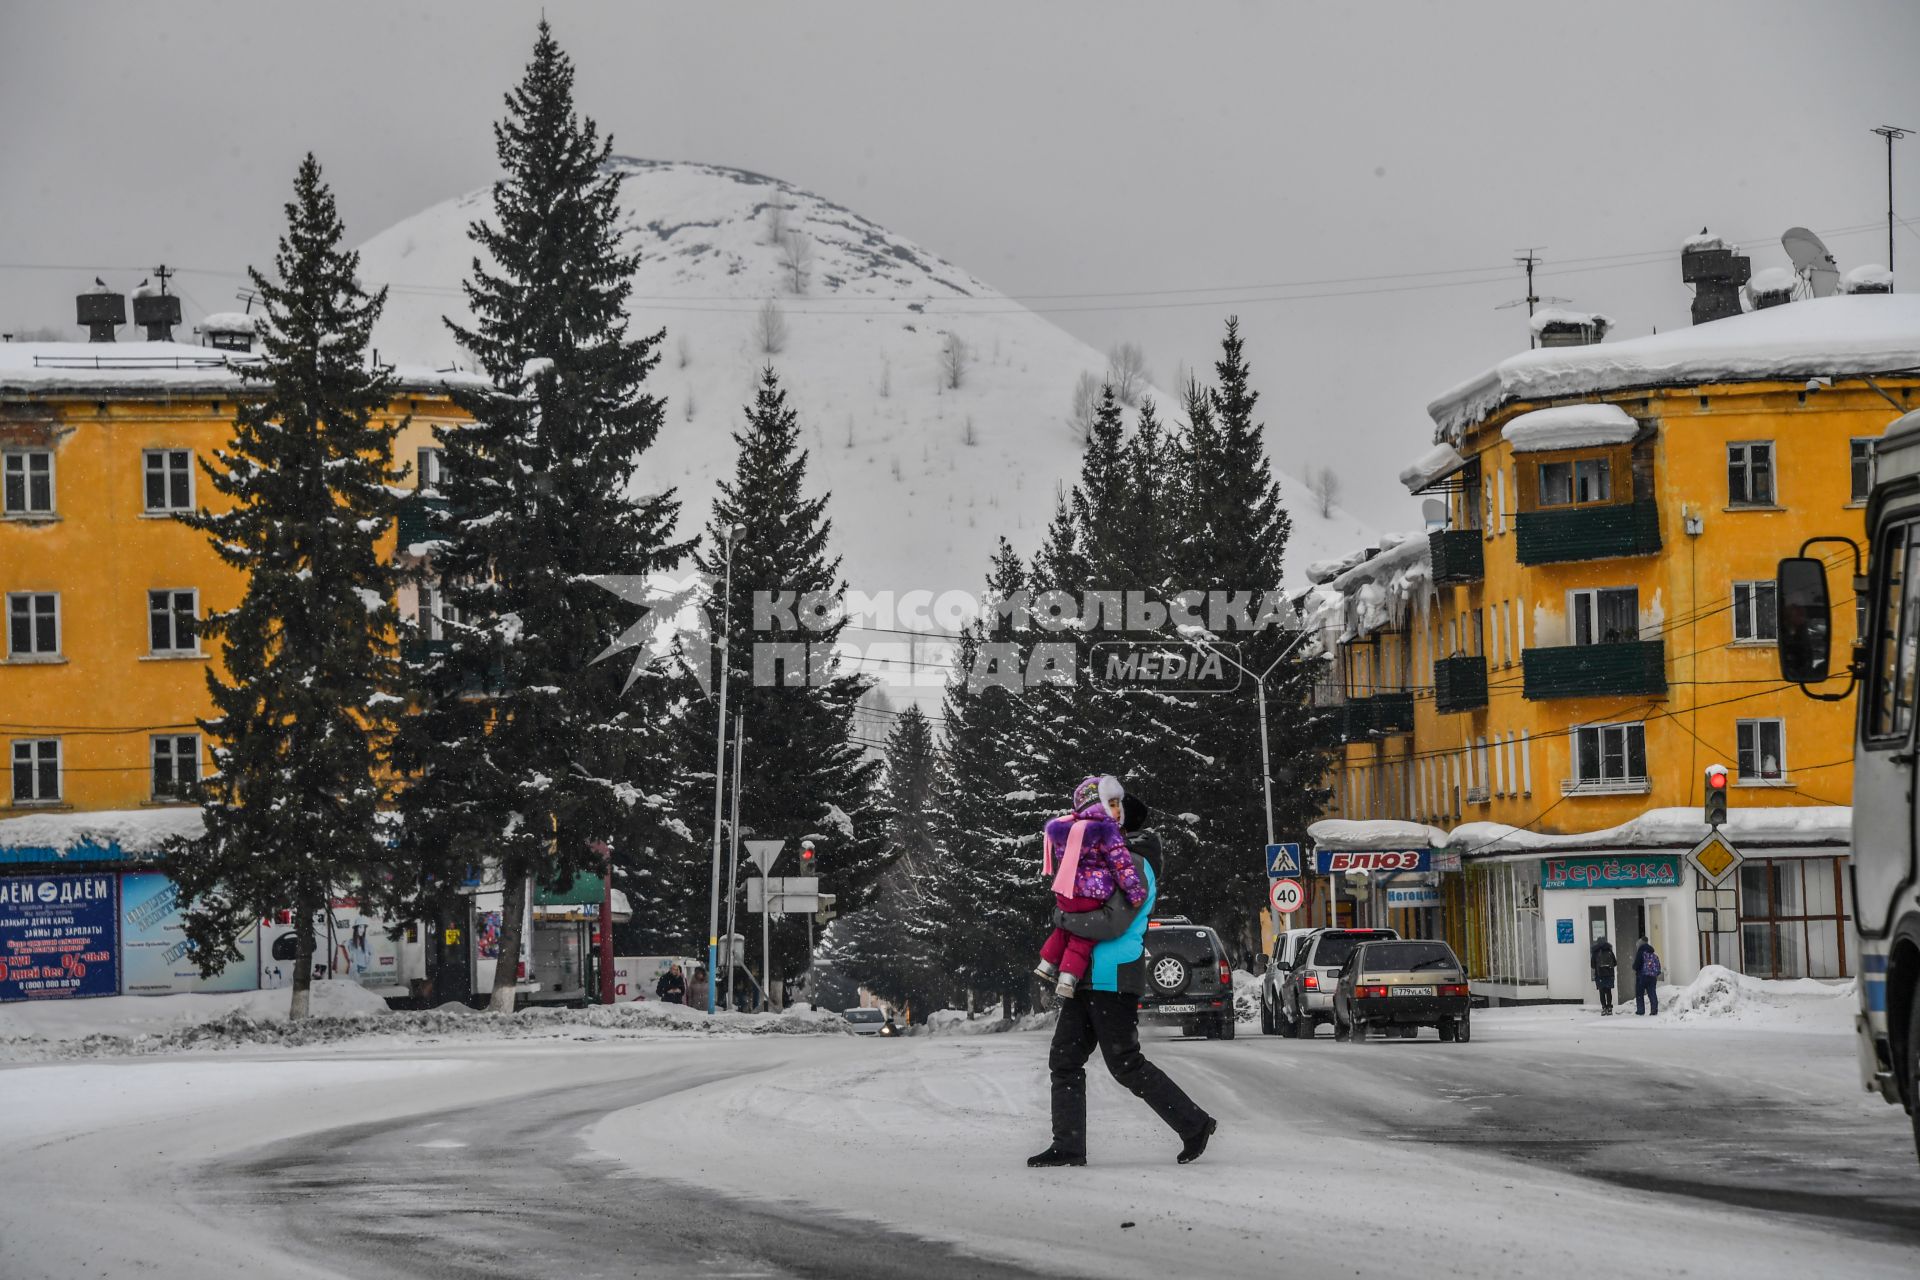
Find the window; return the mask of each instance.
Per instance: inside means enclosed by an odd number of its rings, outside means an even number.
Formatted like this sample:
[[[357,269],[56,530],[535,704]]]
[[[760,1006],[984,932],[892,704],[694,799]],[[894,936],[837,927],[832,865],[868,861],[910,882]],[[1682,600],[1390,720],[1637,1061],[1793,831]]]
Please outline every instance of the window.
[[[60,799],[60,743],[58,739],[14,740],[12,747],[13,804],[56,804]]]
[[[1579,727],[1574,732],[1575,777],[1573,790],[1628,790],[1646,788],[1648,781],[1645,750],[1644,724],[1637,723]]]
[[[182,449],[163,449],[144,451],[145,485],[145,510],[151,513],[184,511],[192,508],[191,451]]]
[[[1783,747],[1784,721],[1779,719],[1757,719],[1736,721],[1738,769],[1737,778],[1743,782],[1766,781],[1782,781],[1785,777]]]
[[[155,654],[197,653],[197,592],[190,590],[159,590],[149,592],[150,639],[151,652]]]
[[[417,452],[416,478],[418,487],[423,490],[436,490],[442,481],[444,472],[444,450],[436,447],[421,447]]]
[[[54,593],[15,593],[8,596],[8,655],[10,659],[46,658],[59,656],[58,594]]]
[[[1868,731],[1871,738],[1903,740],[1912,725],[1915,698],[1916,651],[1920,649],[1920,600],[1910,596],[1906,589],[1913,575],[1920,570],[1920,544],[1914,543],[1911,524],[1891,526],[1883,540],[1877,572],[1881,577],[1883,604],[1878,618],[1874,620],[1874,661]]]
[[[1874,438],[1852,438],[1849,443],[1851,479],[1850,502],[1857,504],[1866,502],[1872,483]]]
[[[1738,877],[1742,969],[1748,974],[1768,978],[1833,978],[1850,976],[1844,946],[1849,921],[1840,884],[1839,858],[1767,859],[1749,857],[1740,867]]]
[[[193,785],[198,781],[199,739],[197,734],[161,735],[152,737],[152,795],[155,800],[184,800],[190,797]]]
[[[1748,442],[1728,445],[1729,505],[1775,505],[1773,442]]]
[[[4,453],[3,482],[0,488],[4,500],[0,507],[5,515],[16,516],[52,515],[54,511],[53,455],[51,450],[15,450]]]
[[[1736,642],[1777,642],[1776,583],[1770,580],[1735,582],[1733,589],[1733,635]]]
[[[1572,644],[1579,645],[1638,641],[1637,587],[1575,591],[1570,593]]]
[[[1596,458],[1565,462],[1543,463],[1539,465],[1539,503],[1542,507],[1608,501],[1611,497],[1610,459]]]

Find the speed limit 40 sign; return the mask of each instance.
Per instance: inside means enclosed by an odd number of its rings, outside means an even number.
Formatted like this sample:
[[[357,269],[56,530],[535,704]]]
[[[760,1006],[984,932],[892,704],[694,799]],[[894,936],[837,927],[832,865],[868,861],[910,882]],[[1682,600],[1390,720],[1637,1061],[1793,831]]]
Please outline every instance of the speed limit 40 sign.
[[[1298,910],[1303,902],[1303,892],[1299,882],[1291,879],[1278,879],[1272,882],[1270,889],[1270,902],[1275,911],[1284,914],[1290,914]]]

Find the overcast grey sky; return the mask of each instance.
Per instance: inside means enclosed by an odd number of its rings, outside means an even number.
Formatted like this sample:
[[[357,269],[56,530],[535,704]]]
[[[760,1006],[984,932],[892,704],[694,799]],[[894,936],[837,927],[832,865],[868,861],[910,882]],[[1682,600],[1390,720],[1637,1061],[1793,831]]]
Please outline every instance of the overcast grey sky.
[[[578,97],[628,155],[725,163],[780,176],[847,205],[963,265],[1095,345],[1137,340],[1163,384],[1179,362],[1210,361],[1225,314],[1241,314],[1276,454],[1292,469],[1331,463],[1343,476],[1349,506],[1387,529],[1415,523],[1393,474],[1428,445],[1427,399],[1526,343],[1518,269],[1420,274],[1506,266],[1522,246],[1545,245],[1541,290],[1612,314],[1623,337],[1687,323],[1677,244],[1703,224],[1744,240],[1760,266],[1785,265],[1777,235],[1794,223],[1825,231],[1842,268],[1886,258],[1883,122],[1920,127],[1920,6],[1912,3],[1305,4],[1283,3],[608,4],[547,0],[546,11],[579,67]],[[528,55],[537,6],[476,3],[0,3],[0,329],[71,323],[71,294],[97,270],[128,287],[147,263],[180,263],[189,313],[225,308],[244,264],[268,260],[297,158],[311,148],[327,167],[354,240],[494,176],[490,123]],[[1920,137],[1899,154],[1898,202],[1920,220]],[[1900,231],[1903,291],[1920,283],[1920,229]]]

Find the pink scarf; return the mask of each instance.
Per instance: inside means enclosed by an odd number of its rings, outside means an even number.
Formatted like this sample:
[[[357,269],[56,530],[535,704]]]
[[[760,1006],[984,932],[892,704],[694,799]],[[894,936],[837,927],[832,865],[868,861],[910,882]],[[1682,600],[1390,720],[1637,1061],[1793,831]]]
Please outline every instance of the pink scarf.
[[[1056,874],[1053,863],[1053,847],[1050,839],[1043,834],[1043,874],[1053,874],[1052,891],[1060,896],[1073,897],[1079,860],[1088,821],[1081,819],[1074,822]]]

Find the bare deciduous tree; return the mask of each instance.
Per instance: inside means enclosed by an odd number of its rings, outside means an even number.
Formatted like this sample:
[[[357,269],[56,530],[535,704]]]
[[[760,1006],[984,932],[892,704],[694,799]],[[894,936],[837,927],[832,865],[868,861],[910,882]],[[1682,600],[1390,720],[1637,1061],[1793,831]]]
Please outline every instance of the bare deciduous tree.
[[[890,398],[891,392],[891,373],[890,360],[883,356],[883,367],[878,392],[881,398]]]
[[[787,276],[787,282],[793,294],[802,295],[807,294],[813,261],[814,252],[811,238],[798,231],[789,231],[781,242],[780,253],[780,263]]]
[[[1149,380],[1144,352],[1136,343],[1123,342],[1115,345],[1109,352],[1108,381],[1112,384],[1117,398],[1127,406],[1137,406]]]
[[[941,357],[941,369],[945,386],[950,389],[959,389],[963,384],[971,363],[971,352],[967,343],[958,333],[947,333]]]
[[[969,414],[965,420],[963,431],[963,445],[970,447],[978,446],[978,437],[973,417]]]
[[[1074,388],[1070,421],[1083,444],[1090,443],[1093,428],[1103,388],[1101,380],[1094,373],[1084,372],[1079,377]]]
[[[784,314],[775,300],[768,298],[755,315],[753,338],[758,351],[764,355],[778,354],[783,350],[788,338],[788,329]]]
[[[1324,466],[1316,470],[1309,468],[1307,478],[1307,488],[1314,500],[1319,513],[1323,517],[1329,517],[1341,491],[1341,482],[1337,473],[1329,466]]]
[[[691,359],[690,343],[687,334],[683,333],[678,336],[676,347],[676,355],[678,367],[683,369],[689,366]]]
[[[765,243],[779,247],[784,244],[788,229],[788,207],[782,194],[766,207],[768,229]]]

